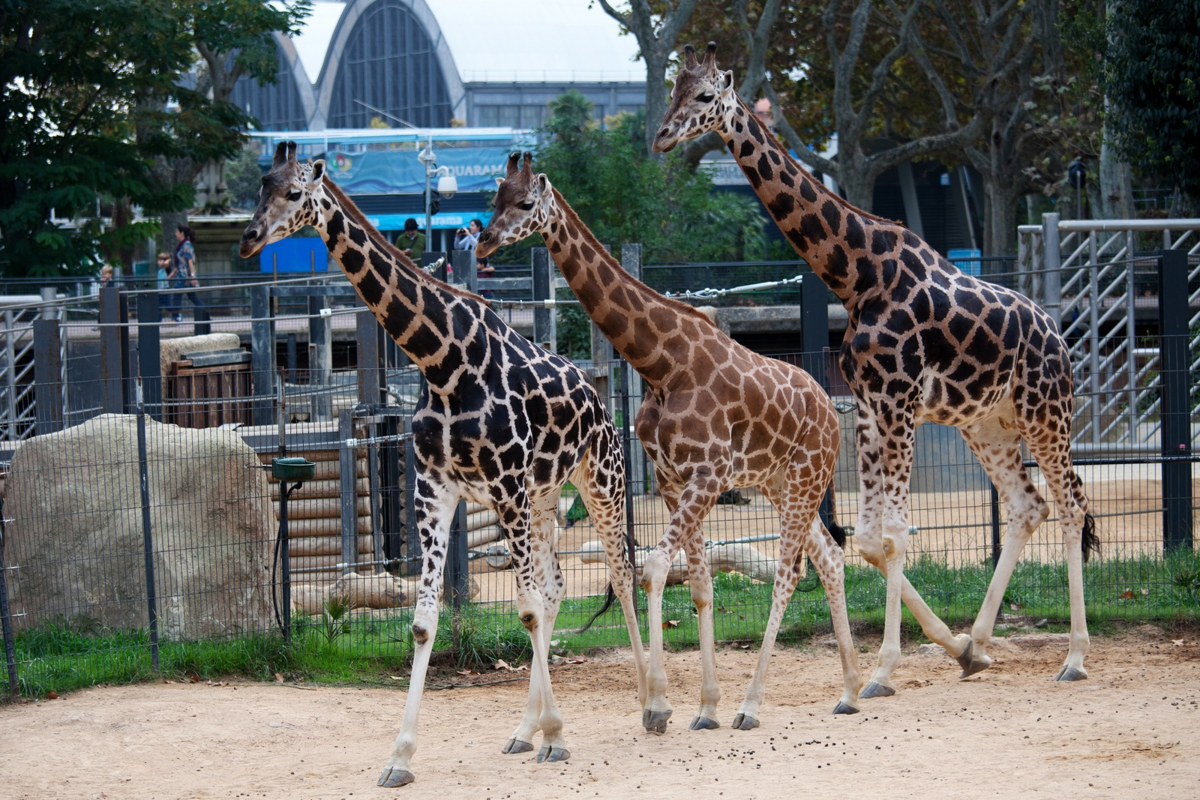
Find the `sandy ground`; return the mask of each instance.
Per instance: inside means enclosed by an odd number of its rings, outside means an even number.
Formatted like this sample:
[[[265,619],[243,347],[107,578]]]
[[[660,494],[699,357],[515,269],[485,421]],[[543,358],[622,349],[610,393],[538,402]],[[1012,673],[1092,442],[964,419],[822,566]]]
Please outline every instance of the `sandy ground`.
[[[537,765],[531,753],[505,757],[499,750],[518,723],[526,690],[524,680],[425,693],[413,785],[393,791],[374,785],[397,733],[405,696],[400,690],[234,682],[164,683],[82,691],[59,698],[0,707],[3,796],[13,798],[335,798],[358,797],[519,798],[546,797],[770,798],[835,792],[860,798],[955,798],[1200,796],[1200,651],[1195,632],[1165,634],[1149,626],[1119,636],[1093,639],[1088,681],[1058,685],[1050,679],[1066,653],[1062,635],[1031,634],[996,640],[993,668],[964,682],[944,653],[924,654],[908,649],[896,673],[898,693],[892,698],[863,701],[860,715],[833,717],[840,677],[834,650],[825,643],[776,651],[758,729],[746,732],[729,729],[756,657],[754,650],[722,649],[717,658],[723,692],[719,731],[687,731],[698,696],[698,653],[691,651],[667,656],[675,716],[664,736],[646,735],[640,728],[629,652],[620,650],[551,669],[572,756],[563,764]],[[431,675],[430,685],[526,677],[526,672],[461,677],[449,669]],[[870,670],[874,655],[862,655],[863,670]],[[873,653],[878,640],[859,642]]]

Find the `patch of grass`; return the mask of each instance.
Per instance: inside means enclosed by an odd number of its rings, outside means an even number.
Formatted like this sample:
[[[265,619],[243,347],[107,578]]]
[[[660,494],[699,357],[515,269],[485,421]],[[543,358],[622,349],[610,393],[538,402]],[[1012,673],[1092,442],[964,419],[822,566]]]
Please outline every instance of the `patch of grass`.
[[[319,615],[294,615],[290,643],[271,629],[213,642],[160,642],[160,673],[152,669],[148,633],[143,630],[111,630],[87,618],[57,619],[19,633],[15,641],[22,695],[39,696],[100,684],[120,684],[171,676],[217,679],[231,675],[271,681],[277,673],[315,683],[376,683],[403,688],[413,653],[411,608],[365,613],[332,606]],[[1113,559],[1084,565],[1084,578],[1089,624],[1094,635],[1115,630],[1125,621],[1194,625],[1200,616],[1200,558],[1193,552],[1173,552],[1162,558]],[[500,659],[515,665],[531,658],[531,643],[511,604],[465,604],[457,620],[457,648],[453,615],[447,608],[441,613],[434,648],[460,667],[486,669]],[[934,610],[950,626],[962,631],[974,621],[992,576],[991,562],[955,568],[927,556],[908,565],[905,574]],[[1023,561],[1017,565],[1001,612],[1046,621],[1043,631],[1068,630],[1069,597],[1066,565]],[[757,645],[768,622],[772,587],[733,573],[714,575],[714,620],[717,641]],[[561,650],[580,653],[630,644],[619,603],[584,633],[577,631],[603,603],[603,597],[567,598],[560,611],[554,636]],[[848,612],[857,634],[882,632],[886,581],[873,567],[849,566],[845,578]],[[781,643],[802,643],[830,631],[828,602],[818,582],[811,591],[796,591],[787,609],[778,638]],[[688,586],[667,587],[663,600],[664,645],[674,650],[698,644],[699,626]],[[906,608],[902,620],[902,636],[909,641],[925,641],[919,627]],[[648,642],[646,595],[638,590],[639,622],[643,642]]]

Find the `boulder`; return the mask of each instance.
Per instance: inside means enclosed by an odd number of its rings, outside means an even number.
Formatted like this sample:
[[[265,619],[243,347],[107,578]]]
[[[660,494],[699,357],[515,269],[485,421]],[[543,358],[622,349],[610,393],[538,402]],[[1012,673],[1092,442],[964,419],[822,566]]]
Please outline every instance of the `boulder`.
[[[102,415],[73,428],[23,442],[12,459],[4,511],[8,518],[6,556],[17,577],[9,583],[24,626],[34,626],[57,617],[115,629],[148,628],[147,596],[136,416]],[[269,562],[275,527],[267,478],[253,450],[232,431],[182,428],[146,420],[149,501],[160,638],[168,640],[197,640],[272,628]]]

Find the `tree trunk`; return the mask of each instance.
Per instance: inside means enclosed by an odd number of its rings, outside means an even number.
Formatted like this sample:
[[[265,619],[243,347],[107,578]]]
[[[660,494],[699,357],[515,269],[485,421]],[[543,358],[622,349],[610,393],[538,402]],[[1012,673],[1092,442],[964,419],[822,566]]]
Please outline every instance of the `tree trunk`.
[[[1132,178],[1130,164],[1119,159],[1109,140],[1107,122],[1104,127],[1099,166],[1099,177],[1101,200],[1100,215],[1101,219],[1132,219],[1134,215],[1132,192]]]
[[[665,55],[660,55],[643,50],[643,59],[646,65],[647,76],[645,97],[646,103],[645,126],[645,143],[646,151],[651,157],[664,158],[661,154],[654,154],[653,143],[660,125],[662,125],[668,103],[668,96],[665,88],[666,78],[667,59]]]
[[[849,151],[841,148],[839,143],[838,165],[839,169],[836,178],[843,195],[850,204],[869,213],[873,211],[874,187],[876,176],[866,168],[865,159],[857,148]]]
[[[984,237],[982,252],[989,255],[1008,255],[1016,252],[1017,230],[1018,225],[1017,212],[1019,189],[1001,178],[984,176],[985,182],[985,200],[987,207],[985,216]]]

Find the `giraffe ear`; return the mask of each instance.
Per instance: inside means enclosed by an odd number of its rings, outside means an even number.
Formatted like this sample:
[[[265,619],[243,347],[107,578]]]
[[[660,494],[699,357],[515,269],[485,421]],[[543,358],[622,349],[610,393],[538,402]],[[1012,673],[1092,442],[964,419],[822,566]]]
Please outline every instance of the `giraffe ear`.
[[[732,70],[728,70],[720,73],[719,82],[720,89],[722,93],[728,92],[733,88],[734,78]]]
[[[499,187],[503,185],[506,179],[500,177],[496,177],[495,180],[497,187]]]
[[[534,183],[539,197],[543,197],[549,193],[551,189],[551,184],[546,174],[540,172],[536,177]]]
[[[322,181],[326,173],[326,161],[322,159],[318,159],[313,163],[309,181],[310,185],[316,185]]]

